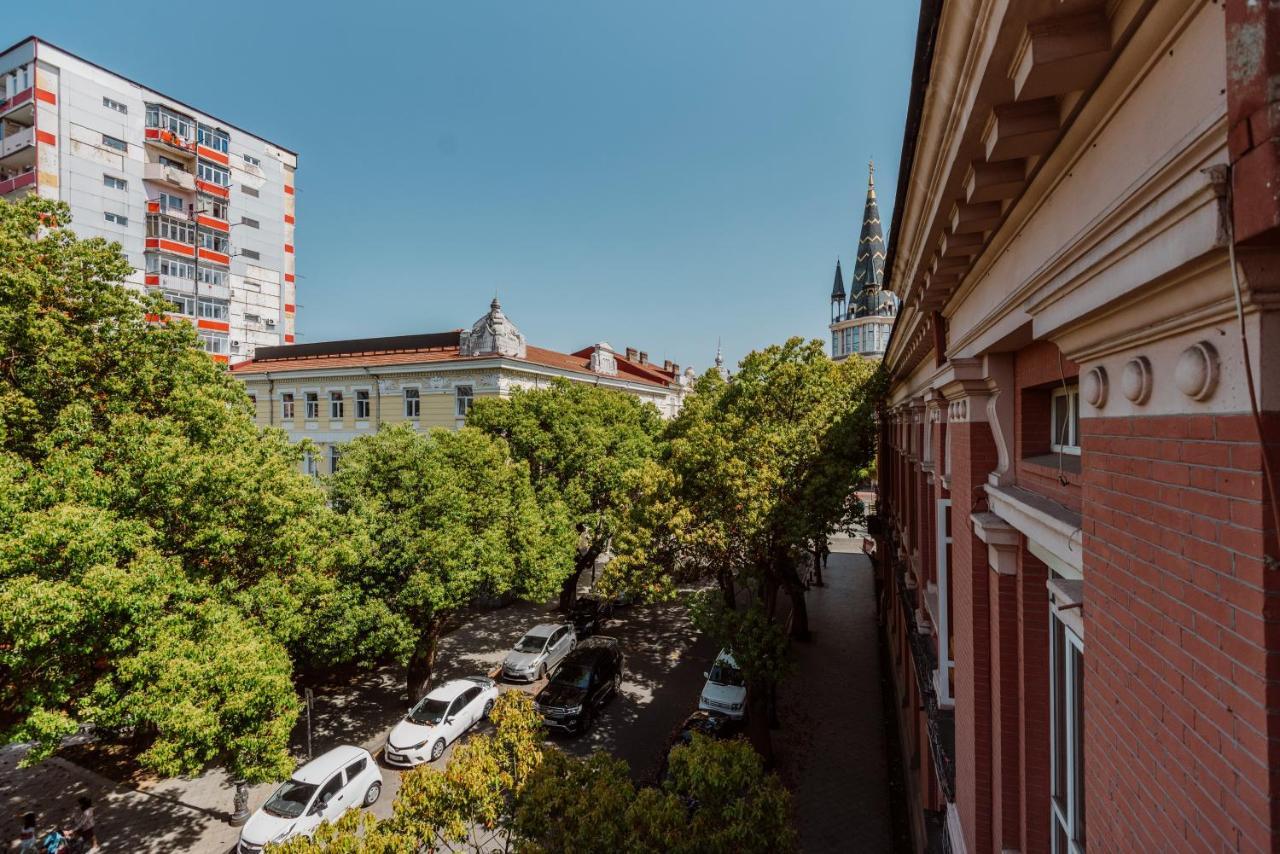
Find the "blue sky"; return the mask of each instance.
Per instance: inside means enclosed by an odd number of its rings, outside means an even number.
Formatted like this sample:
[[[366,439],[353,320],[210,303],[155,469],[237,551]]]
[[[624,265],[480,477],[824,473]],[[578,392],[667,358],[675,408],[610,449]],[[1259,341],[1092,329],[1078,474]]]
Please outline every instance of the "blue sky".
[[[793,334],[824,338],[835,256],[852,259],[862,212],[868,158],[875,156],[882,215],[890,219],[913,55],[916,5],[878,0],[580,2],[572,0],[393,3],[223,2],[197,10],[166,3],[110,3],[22,4],[4,45],[31,33],[299,152],[298,203],[299,342],[441,330],[471,324],[495,292],[532,343],[568,351],[602,340],[703,368],[721,337],[728,360]]]

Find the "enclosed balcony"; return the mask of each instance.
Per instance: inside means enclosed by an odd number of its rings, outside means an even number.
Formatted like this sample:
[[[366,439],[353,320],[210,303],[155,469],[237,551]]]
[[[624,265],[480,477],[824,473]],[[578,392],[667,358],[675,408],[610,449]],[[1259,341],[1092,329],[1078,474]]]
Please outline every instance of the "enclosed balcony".
[[[144,166],[144,180],[161,183],[190,192],[195,190],[195,176],[191,173],[171,165],[157,162],[147,162]]]
[[[24,127],[6,122],[0,122],[0,166],[13,165],[20,160],[24,150],[30,154],[31,162],[34,162],[35,127]]]
[[[146,109],[145,134],[146,143],[168,153],[177,153],[194,158],[196,151],[196,122],[192,118],[157,104],[148,104]]]

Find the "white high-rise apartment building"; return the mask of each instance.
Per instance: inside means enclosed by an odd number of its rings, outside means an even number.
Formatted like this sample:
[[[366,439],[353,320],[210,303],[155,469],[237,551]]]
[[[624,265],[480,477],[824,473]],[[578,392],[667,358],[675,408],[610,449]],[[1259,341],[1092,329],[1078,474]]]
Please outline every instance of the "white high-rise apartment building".
[[[163,293],[173,306],[172,313],[195,324],[206,349],[220,362],[251,358],[257,347],[293,343],[296,317],[294,236],[296,154],[32,36],[0,53],[0,197],[12,200],[27,192],[67,202],[72,208],[73,228],[80,236],[100,236],[120,243],[135,269],[128,283]]]

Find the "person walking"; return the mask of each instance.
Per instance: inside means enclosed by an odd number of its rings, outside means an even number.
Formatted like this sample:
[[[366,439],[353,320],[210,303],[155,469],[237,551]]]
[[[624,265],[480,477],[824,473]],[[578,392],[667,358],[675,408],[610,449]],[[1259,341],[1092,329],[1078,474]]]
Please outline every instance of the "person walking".
[[[36,816],[35,812],[26,812],[23,817],[22,829],[19,839],[19,843],[16,849],[17,854],[32,854],[37,851]]]
[[[88,796],[83,796],[78,799],[78,815],[76,823],[70,828],[69,833],[78,844],[77,849],[84,852],[95,852],[99,850],[95,832],[95,819],[92,801]]]

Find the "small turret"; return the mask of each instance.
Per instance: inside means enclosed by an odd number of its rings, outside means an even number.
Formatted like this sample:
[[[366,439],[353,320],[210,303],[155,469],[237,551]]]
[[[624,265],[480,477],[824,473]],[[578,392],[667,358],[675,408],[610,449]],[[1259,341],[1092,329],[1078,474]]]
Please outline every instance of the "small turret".
[[[831,295],[832,323],[843,319],[846,309],[846,295],[840,261],[838,258],[834,276],[834,281]]]

